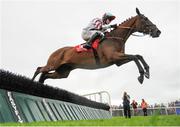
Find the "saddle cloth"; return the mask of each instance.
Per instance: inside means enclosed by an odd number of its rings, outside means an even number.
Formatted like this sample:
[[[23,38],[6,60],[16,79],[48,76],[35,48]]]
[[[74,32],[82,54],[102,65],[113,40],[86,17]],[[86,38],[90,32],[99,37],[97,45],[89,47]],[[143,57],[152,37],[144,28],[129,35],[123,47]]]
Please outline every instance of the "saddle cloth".
[[[83,52],[85,52],[92,51],[91,47],[90,49],[87,49],[82,46],[85,44],[80,44],[74,47],[75,49],[78,53]],[[95,49],[97,49],[99,45],[100,40],[98,39],[97,39],[92,43],[92,47]]]

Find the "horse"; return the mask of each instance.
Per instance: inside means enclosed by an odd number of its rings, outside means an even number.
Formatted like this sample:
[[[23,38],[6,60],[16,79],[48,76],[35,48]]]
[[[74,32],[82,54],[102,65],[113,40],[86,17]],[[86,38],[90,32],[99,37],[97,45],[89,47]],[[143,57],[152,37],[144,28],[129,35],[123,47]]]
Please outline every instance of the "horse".
[[[139,9],[137,7],[136,10],[137,15],[130,18],[119,24],[115,29],[111,30],[104,40],[102,40],[96,50],[93,50],[85,52],[77,52],[75,48],[73,46],[69,46],[63,47],[57,50],[51,54],[45,66],[39,67],[36,70],[33,76],[32,80],[34,80],[37,75],[41,73],[39,80],[40,83],[44,83],[45,80],[50,78],[52,79],[56,79],[67,78],[71,71],[78,68],[85,69],[95,69],[104,68],[116,64],[114,65],[120,66],[127,63],[131,61],[134,61],[139,71],[138,81],[142,84],[144,80],[144,75],[148,80],[150,77],[149,66],[141,55],[139,55],[125,54],[125,44],[128,38],[135,32],[137,32],[142,33],[146,35],[150,35],[152,38],[156,38],[160,36],[161,32],[147,17],[140,13]],[[94,52],[92,51],[96,51],[96,55],[95,56]],[[97,61],[95,58],[98,58],[98,63]]]

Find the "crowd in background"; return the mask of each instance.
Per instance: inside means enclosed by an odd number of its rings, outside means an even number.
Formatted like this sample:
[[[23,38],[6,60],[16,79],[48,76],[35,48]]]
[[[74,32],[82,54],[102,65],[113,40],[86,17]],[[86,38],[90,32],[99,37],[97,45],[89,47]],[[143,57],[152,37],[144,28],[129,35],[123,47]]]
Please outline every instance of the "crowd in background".
[[[180,98],[179,100],[173,101],[169,103],[163,104],[165,103],[159,103],[161,104],[156,103],[153,105],[149,105],[143,98],[140,103],[139,103],[134,100],[130,101],[130,97],[125,91],[122,98],[123,102],[123,103],[118,106],[116,105],[112,105],[111,108],[113,110],[117,110],[115,109],[123,111],[123,116],[125,116],[125,118],[131,118],[131,113],[134,116],[143,115],[145,116],[154,114],[155,113],[162,114],[160,115],[167,114],[165,115],[170,114],[179,114],[180,113],[179,110],[180,108],[177,108],[177,106],[180,107]],[[178,113],[177,112],[178,110]]]
[[[175,107],[175,103],[179,102],[180,104],[180,98],[179,100],[173,101],[166,104],[164,103],[159,103],[161,104],[157,103],[153,104],[155,105],[149,104],[148,103],[148,108],[152,108],[161,107]],[[121,103],[118,107],[118,105],[111,105],[111,108],[114,109],[123,109],[123,105]],[[141,108],[141,104],[139,103],[138,102],[137,108]],[[131,107],[132,109],[132,104]]]

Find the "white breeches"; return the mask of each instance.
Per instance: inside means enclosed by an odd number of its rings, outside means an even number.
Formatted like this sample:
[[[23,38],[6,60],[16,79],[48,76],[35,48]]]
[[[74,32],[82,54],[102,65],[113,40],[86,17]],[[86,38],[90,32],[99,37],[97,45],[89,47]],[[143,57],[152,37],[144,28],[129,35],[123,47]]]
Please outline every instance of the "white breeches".
[[[97,32],[98,33],[103,34],[103,32],[96,30],[83,30],[81,35],[84,40],[87,41]]]

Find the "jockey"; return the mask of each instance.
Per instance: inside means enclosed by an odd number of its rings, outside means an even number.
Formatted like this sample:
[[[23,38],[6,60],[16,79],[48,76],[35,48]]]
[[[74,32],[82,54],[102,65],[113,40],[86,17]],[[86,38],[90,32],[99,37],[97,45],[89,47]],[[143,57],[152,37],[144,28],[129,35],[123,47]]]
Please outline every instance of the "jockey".
[[[94,18],[88,25],[87,27],[83,29],[82,34],[82,38],[86,41],[87,41],[85,45],[84,44],[84,48],[88,48],[87,49],[91,48],[92,42],[99,37],[100,37],[100,39],[101,41],[104,37],[104,33],[108,30],[106,29],[112,28],[116,28],[117,26],[117,24],[107,26],[109,25],[107,24],[110,24],[112,20],[114,20],[116,17],[110,13],[105,13],[102,18],[103,19],[98,18]]]

